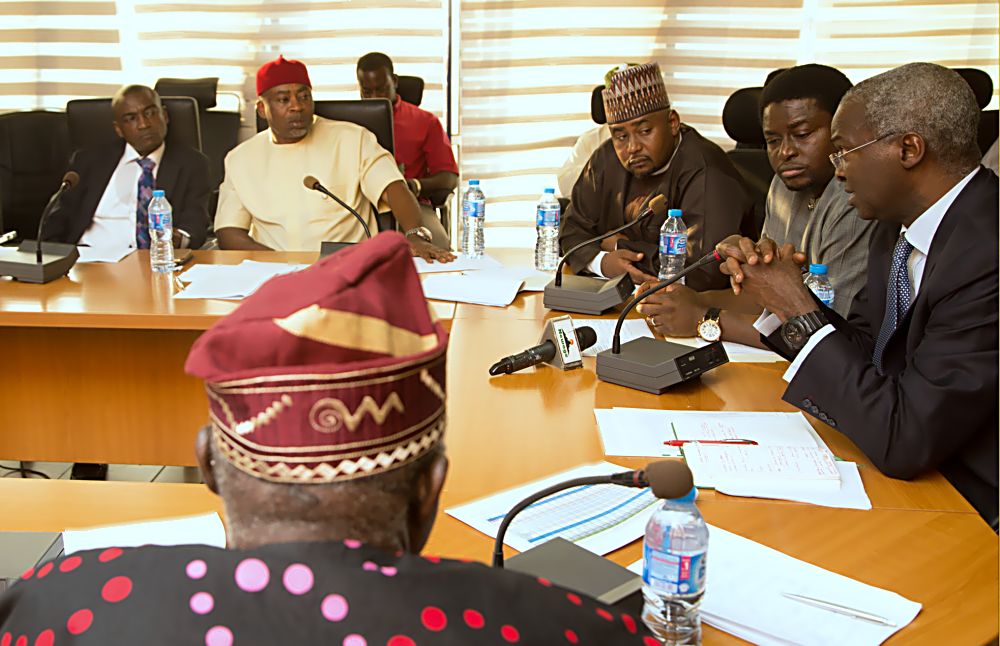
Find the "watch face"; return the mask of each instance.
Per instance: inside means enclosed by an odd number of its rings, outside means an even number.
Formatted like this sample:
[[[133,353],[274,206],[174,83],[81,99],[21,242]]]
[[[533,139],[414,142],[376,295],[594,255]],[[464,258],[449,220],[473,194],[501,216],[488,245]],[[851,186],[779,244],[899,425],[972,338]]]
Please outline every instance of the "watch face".
[[[787,321],[781,328],[781,334],[783,339],[788,346],[793,349],[800,349],[805,343],[807,336],[807,332],[802,322],[796,318]]]
[[[716,320],[703,320],[699,325],[697,331],[699,337],[707,341],[712,342],[718,341],[721,337],[721,328]]]

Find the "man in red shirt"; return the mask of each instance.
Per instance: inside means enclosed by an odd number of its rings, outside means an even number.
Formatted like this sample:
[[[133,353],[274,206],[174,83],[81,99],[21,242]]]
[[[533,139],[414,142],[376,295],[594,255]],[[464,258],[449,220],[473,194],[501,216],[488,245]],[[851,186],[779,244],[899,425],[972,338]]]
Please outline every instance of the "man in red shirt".
[[[356,73],[362,99],[385,98],[393,103],[395,157],[410,189],[421,204],[424,226],[431,230],[434,244],[450,249],[450,240],[431,204],[431,197],[455,190],[458,185],[458,168],[447,136],[439,120],[434,114],[405,101],[397,95],[398,78],[394,73],[392,60],[385,54],[374,52],[359,58]]]

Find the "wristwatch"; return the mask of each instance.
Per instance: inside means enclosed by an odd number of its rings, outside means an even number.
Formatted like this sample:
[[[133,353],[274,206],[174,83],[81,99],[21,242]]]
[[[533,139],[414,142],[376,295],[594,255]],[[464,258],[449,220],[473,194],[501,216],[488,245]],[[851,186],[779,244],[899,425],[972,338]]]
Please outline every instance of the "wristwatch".
[[[420,238],[429,243],[432,243],[432,234],[430,230],[422,225],[408,230],[404,234],[405,237],[410,237],[411,235],[415,235]]]
[[[721,309],[712,307],[708,309],[702,319],[697,326],[697,335],[704,340],[710,342],[720,341],[721,337],[721,328],[720,321]]]
[[[828,323],[827,319],[819,309],[802,315],[789,318],[781,325],[781,336],[783,340],[790,349],[797,351],[804,347],[810,336]]]

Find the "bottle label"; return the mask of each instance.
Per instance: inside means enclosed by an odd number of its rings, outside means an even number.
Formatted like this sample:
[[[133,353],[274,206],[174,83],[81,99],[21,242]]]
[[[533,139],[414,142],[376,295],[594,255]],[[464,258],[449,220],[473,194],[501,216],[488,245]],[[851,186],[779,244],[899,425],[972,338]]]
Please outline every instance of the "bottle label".
[[[686,251],[687,235],[674,235],[661,233],[660,238],[659,251],[661,254],[686,256]]]
[[[168,211],[160,213],[152,211],[148,213],[149,221],[149,229],[153,230],[162,231],[168,228],[172,228],[172,212]]]
[[[470,217],[481,218],[484,216],[485,208],[485,202],[481,200],[474,201],[470,200],[464,200],[462,207],[464,217]]]
[[[644,545],[643,582],[658,593],[676,595],[692,595],[700,593],[704,590],[706,566],[706,556],[705,552],[689,555],[680,555],[663,552]]]
[[[538,208],[536,214],[536,226],[559,226],[560,210],[553,208]]]

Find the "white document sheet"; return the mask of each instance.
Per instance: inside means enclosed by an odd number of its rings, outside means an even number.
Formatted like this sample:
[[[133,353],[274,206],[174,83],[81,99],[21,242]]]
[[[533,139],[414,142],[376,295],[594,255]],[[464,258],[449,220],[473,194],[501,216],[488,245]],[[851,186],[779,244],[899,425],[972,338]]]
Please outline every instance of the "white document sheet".
[[[501,268],[467,272],[430,275],[423,280],[422,287],[426,298],[431,299],[504,307],[512,303],[523,283],[523,271]]]
[[[135,248],[125,248],[113,249],[85,246],[78,246],[79,257],[76,263],[117,263],[135,251]]]
[[[626,408],[595,410],[605,454],[611,456],[681,457],[680,448],[664,446],[663,441],[675,439],[701,440],[745,439],[755,441],[760,445],[818,447],[826,449],[826,446],[802,413],[684,411]]]
[[[792,483],[761,483],[717,484],[715,490],[733,496],[786,500],[806,503],[827,507],[866,510],[872,509],[872,504],[864,488],[858,465],[852,462],[836,461],[835,465],[840,475],[841,486],[838,490],[828,490],[809,487],[799,487]]]
[[[876,646],[913,621],[923,606],[893,592],[871,586],[794,558],[783,553],[710,524],[706,591],[701,608],[702,619],[707,623],[756,644],[806,644],[819,646],[848,644],[859,646]],[[818,608],[784,597],[782,593],[791,593],[823,600],[882,617],[895,626],[885,626]],[[641,575],[643,562],[639,561],[628,568]]]
[[[613,319],[574,319],[574,327],[578,328],[586,326],[592,327],[598,336],[595,345],[582,352],[583,356],[595,356],[599,353],[611,348],[614,330],[617,321]],[[620,335],[620,339],[623,344],[629,341],[642,337],[654,338],[654,335],[644,319],[627,319],[623,324]]]
[[[226,543],[225,529],[217,512],[201,515],[171,519],[105,526],[87,529],[68,529],[62,533],[66,556],[79,551],[112,547],[135,547],[145,545],[169,546],[176,545],[201,544],[218,547],[225,547]]]
[[[309,266],[305,264],[275,263],[245,260],[238,265],[196,265],[183,272],[179,277],[182,282],[190,283],[186,289],[173,296],[178,299],[241,299],[251,294],[267,281],[276,276],[300,270]]]
[[[829,450],[816,447],[764,446],[740,445],[719,445],[700,443],[691,443],[683,447],[685,459],[693,474],[696,486],[736,490],[765,486],[772,489],[783,488],[790,491],[840,491],[840,474]]]
[[[418,274],[449,272],[470,271],[501,268],[503,265],[498,261],[487,254],[485,254],[479,258],[469,258],[463,254],[459,253],[454,261],[449,263],[429,262],[421,258],[415,257],[413,259]]]
[[[755,362],[762,363],[785,361],[781,356],[771,351],[742,344],[724,341],[723,345],[731,363]],[[669,341],[691,347],[703,347],[709,343],[698,337],[679,338],[669,337],[664,337]]]
[[[559,536],[596,554],[603,555],[642,537],[648,520],[659,503],[649,489],[637,489],[608,485],[593,485],[566,490],[537,502],[521,512],[508,529],[504,542],[515,549],[524,551]],[[494,538],[505,514],[523,498],[546,487],[571,478],[614,473],[627,469],[607,462],[582,466],[447,510],[447,514]]]

